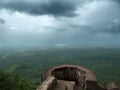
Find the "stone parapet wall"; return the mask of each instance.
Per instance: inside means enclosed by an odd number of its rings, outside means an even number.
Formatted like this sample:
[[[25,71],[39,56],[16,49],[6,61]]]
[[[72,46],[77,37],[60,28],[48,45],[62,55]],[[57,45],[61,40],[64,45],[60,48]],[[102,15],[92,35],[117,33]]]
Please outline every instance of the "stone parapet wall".
[[[49,76],[51,77],[47,77],[47,78],[37,90],[52,90],[52,89],[56,83],[57,82],[55,78],[56,77]]]
[[[104,86],[97,81],[96,77],[93,72],[87,69],[80,66],[72,65],[63,65],[61,66],[53,67],[48,69],[43,75],[43,81],[42,85],[36,90],[120,90],[119,87],[118,87],[113,84],[111,84],[107,87],[109,87],[109,89],[104,87]],[[74,81],[74,85],[73,83]],[[111,86],[113,87],[110,87]],[[114,88],[116,89],[113,89]]]

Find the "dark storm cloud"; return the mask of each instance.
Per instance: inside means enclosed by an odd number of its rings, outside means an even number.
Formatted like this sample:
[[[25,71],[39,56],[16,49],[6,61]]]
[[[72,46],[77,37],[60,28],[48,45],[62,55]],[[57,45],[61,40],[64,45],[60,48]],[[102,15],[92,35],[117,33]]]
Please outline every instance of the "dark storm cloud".
[[[64,16],[71,17],[76,15],[75,12],[76,8],[77,10],[77,6],[76,4],[78,3],[75,3],[79,0],[68,1],[70,0],[54,0],[38,1],[34,1],[30,2],[26,0],[27,1],[23,0],[11,0],[5,1],[7,0],[3,1],[5,0],[1,1],[0,2],[0,8],[2,9],[6,8],[4,9],[8,9],[10,10],[22,12],[34,15],[45,15],[43,14],[49,15],[60,16]]]
[[[95,27],[91,25],[76,25],[72,24],[74,25],[68,25],[75,30],[78,30],[83,33],[96,34],[100,33],[109,34],[114,34],[112,35],[116,34],[120,34],[120,23],[119,18],[117,21],[112,23],[112,24],[109,25],[109,28],[108,26],[102,27]]]
[[[120,3],[120,0],[111,0],[118,3]]]
[[[4,24],[5,22],[5,20],[1,18],[0,19],[0,24]]]
[[[0,42],[4,34],[5,30],[4,24],[6,23],[4,19],[1,17],[0,18]]]
[[[110,33],[115,34],[120,34],[120,21],[116,22],[114,22],[112,26],[111,24],[111,26],[108,30]],[[107,30],[107,29],[106,28],[106,30]]]

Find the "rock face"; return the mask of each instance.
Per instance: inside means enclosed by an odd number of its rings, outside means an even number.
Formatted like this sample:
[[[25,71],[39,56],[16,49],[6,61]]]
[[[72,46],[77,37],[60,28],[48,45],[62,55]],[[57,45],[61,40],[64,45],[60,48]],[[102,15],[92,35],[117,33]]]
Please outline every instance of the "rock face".
[[[63,66],[59,66],[48,69],[43,75],[43,81],[42,85],[36,90],[120,90],[120,88],[116,85],[114,84],[113,86],[113,83],[108,85],[106,89],[102,84],[101,84],[97,81],[96,77],[93,72],[87,69],[80,66],[72,65],[61,65]]]

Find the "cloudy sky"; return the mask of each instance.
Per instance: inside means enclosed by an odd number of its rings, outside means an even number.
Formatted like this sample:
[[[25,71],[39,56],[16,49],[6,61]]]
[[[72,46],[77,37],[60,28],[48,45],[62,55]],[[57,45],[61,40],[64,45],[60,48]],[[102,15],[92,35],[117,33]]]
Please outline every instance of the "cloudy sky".
[[[113,47],[120,46],[120,0],[0,0],[0,47],[5,46],[56,46],[69,45],[90,46],[111,46]]]

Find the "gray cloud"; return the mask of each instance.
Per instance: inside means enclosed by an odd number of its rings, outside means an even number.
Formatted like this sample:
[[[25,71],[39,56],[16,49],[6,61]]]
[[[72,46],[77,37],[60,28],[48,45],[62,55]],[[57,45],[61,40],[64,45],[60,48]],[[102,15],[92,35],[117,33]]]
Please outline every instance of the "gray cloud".
[[[76,15],[75,12],[75,11],[77,8],[76,2],[78,2],[78,0],[68,1],[70,0],[46,0],[46,2],[44,1],[38,1],[34,0],[36,1],[31,1],[31,2],[27,0],[26,1],[24,0],[4,0],[6,1],[2,0],[4,1],[0,1],[0,6],[1,10],[3,8],[15,11],[23,12],[34,15],[45,15],[43,14],[58,16],[64,16],[71,17]]]
[[[118,17],[116,20],[115,18],[113,22],[111,26],[110,24],[110,27],[108,29],[109,32],[113,34],[120,34],[120,19]],[[106,30],[107,30],[107,29],[106,28]]]
[[[0,17],[0,40],[1,40],[4,34],[5,30],[4,24],[6,23],[4,19]]]
[[[1,18],[0,19],[0,24],[5,24],[5,20]]]
[[[3,44],[6,43],[6,45],[18,45],[22,46],[26,45],[44,45],[42,46],[49,45],[63,45],[76,44],[85,46],[86,45],[102,46],[106,45],[106,46],[111,44],[111,46],[118,45],[119,47],[120,43],[120,14],[119,12],[120,8],[120,4],[116,4],[120,1],[118,0],[67,0],[46,0],[46,3],[45,0],[0,0],[0,9],[8,9],[6,10],[17,11],[21,13],[19,14],[13,13],[11,16],[8,11],[4,12],[1,12],[1,17],[4,17],[6,21],[6,25],[2,25],[5,23],[3,19],[0,20],[0,25],[5,27],[1,28],[0,29],[0,36],[1,42],[3,39]],[[32,17],[28,15],[23,14],[25,13],[36,16],[43,15],[51,15],[56,17],[44,16],[36,17]],[[77,8],[78,16],[76,16],[75,12]],[[8,15],[4,14],[7,12]],[[39,25],[42,23],[44,25]],[[19,25],[14,25],[14,24],[18,24]],[[62,18],[58,18],[61,17],[62,15]],[[23,15],[22,17],[20,16]],[[68,17],[70,18],[65,18]]]
[[[118,3],[120,3],[120,0],[111,0]]]

